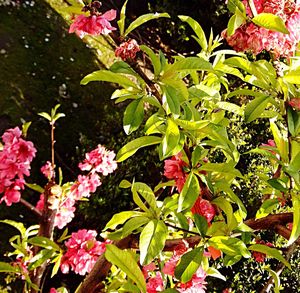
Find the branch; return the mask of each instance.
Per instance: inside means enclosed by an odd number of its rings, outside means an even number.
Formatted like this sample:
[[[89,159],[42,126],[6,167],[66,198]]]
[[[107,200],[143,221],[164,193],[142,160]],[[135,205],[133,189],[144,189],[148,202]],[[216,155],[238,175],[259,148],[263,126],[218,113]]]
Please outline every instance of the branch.
[[[279,234],[288,239],[289,237],[286,230],[288,229],[279,224],[286,224],[293,221],[293,213],[281,213],[283,214],[270,215],[260,219],[249,219],[244,223],[254,230],[275,230]],[[88,292],[92,293],[96,293],[97,288],[99,289],[102,284],[101,283],[107,275],[111,267],[111,265],[105,258],[104,254],[100,256],[92,270],[86,277],[78,290],[78,293],[84,293]],[[184,240],[188,243],[190,247],[194,247],[200,242],[201,238],[200,236],[193,236],[182,239],[175,239],[167,240],[165,244],[164,251],[173,251],[175,247],[179,244]],[[113,242],[118,248],[123,249],[129,248],[138,249],[138,237],[135,235],[129,235],[129,236],[119,241]]]
[[[40,218],[42,217],[42,213],[34,206],[30,203],[24,199],[22,198],[20,198],[20,203],[22,204],[31,211],[35,214]]]

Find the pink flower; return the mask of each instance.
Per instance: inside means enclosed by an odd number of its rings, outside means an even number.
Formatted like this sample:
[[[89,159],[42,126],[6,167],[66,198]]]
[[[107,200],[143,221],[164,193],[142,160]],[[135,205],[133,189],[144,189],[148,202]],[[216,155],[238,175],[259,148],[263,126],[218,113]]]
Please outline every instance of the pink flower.
[[[44,176],[48,179],[50,179],[54,177],[54,170],[50,161],[47,161],[45,165],[41,167],[41,171]]]
[[[36,209],[40,210],[38,211],[43,211],[44,207],[44,194],[42,194],[44,193],[40,194],[40,198],[36,205]]]
[[[70,197],[69,197],[61,203],[57,209],[54,221],[54,227],[59,227],[57,228],[61,229],[66,226],[69,222],[71,222],[74,217],[74,213],[76,209],[74,206],[75,204],[75,200]]]
[[[71,238],[64,243],[68,251],[63,255],[60,267],[63,273],[68,273],[70,269],[76,273],[82,275],[90,272],[98,258],[98,257],[104,253],[106,248],[106,244],[111,243],[111,241],[100,242],[96,240],[97,232],[93,230],[82,229],[75,233],[72,233]]]
[[[170,159],[164,161],[164,176],[168,178],[169,179],[175,179],[175,183],[178,191],[179,191],[180,193],[183,188],[187,176],[185,172],[184,171],[184,167],[188,166],[188,164],[182,160],[181,159],[182,155],[180,153],[175,156],[174,156]]]
[[[174,276],[175,269],[177,264],[181,257],[188,249],[188,243],[184,241],[181,242],[181,243],[177,245],[174,249],[173,255],[165,264],[162,271],[164,272],[162,273],[169,275]]]
[[[86,154],[85,159],[82,163],[79,164],[79,168],[83,171],[90,171],[93,173],[97,172],[98,173],[102,173],[102,175],[106,176],[111,173],[117,168],[117,164],[115,160],[114,161],[115,155],[116,154],[112,151],[108,151],[104,146],[98,145],[96,149]]]
[[[162,276],[160,272],[156,272],[156,274],[155,276],[148,279],[147,282],[146,286],[147,290],[147,293],[154,293],[163,291],[164,287]]]
[[[156,266],[153,262],[147,265],[143,266],[142,271],[145,279],[149,277],[149,271],[154,271],[156,268]]]
[[[210,224],[216,214],[216,211],[214,207],[210,202],[206,200],[199,196],[194,205],[191,209],[191,212],[194,214],[198,214],[206,218],[207,222]]]
[[[112,27],[109,21],[115,20],[116,16],[116,10],[112,9],[103,14],[99,15],[90,15],[92,16],[79,15],[75,18],[74,22],[70,25],[69,33],[73,33],[74,32],[81,38],[88,34],[89,35],[93,35],[95,36],[103,34],[106,35],[110,33],[112,31],[117,29],[113,27]]]
[[[289,105],[295,109],[295,110],[300,111],[300,98],[292,98],[289,103]]]
[[[50,293],[58,293],[56,289],[55,288],[51,288],[49,292]]]
[[[79,200],[83,197],[89,197],[90,193],[94,193],[96,191],[97,187],[101,185],[100,177],[96,174],[91,174],[87,176],[83,175],[79,175],[77,181],[71,187],[71,192],[75,199]]]
[[[206,287],[204,286],[208,283],[205,281],[206,275],[206,273],[200,266],[197,271],[193,276],[191,280],[186,283],[180,283],[179,287],[176,289],[180,292],[191,293],[205,293],[205,291]]]
[[[115,56],[120,58],[125,61],[128,59],[135,59],[136,55],[136,53],[140,51],[140,48],[136,40],[134,39],[130,39],[125,42],[122,43],[115,51]]]
[[[23,140],[21,137],[21,130],[17,127],[13,129],[8,129],[2,136],[3,144],[4,142],[3,148],[0,152],[0,193],[4,193],[4,195],[1,199],[0,202],[4,201],[9,206],[13,203],[19,202],[21,197],[21,192],[24,188],[25,183],[24,176],[30,176],[30,164],[36,154],[36,150],[32,142]]]

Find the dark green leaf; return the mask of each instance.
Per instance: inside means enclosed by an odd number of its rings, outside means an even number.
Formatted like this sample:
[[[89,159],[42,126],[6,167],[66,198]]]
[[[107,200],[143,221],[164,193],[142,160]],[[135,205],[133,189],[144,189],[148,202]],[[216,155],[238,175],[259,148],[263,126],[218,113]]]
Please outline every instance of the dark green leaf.
[[[250,122],[254,120],[260,116],[263,112],[270,101],[271,98],[268,96],[261,96],[257,97],[249,103],[247,105],[245,109],[245,118],[246,122]]]
[[[131,102],[126,108],[124,114],[123,122],[123,126],[124,130],[127,135],[131,134],[134,131],[138,129],[143,120],[144,116],[144,106],[142,98]]]
[[[208,223],[205,217],[202,216],[198,214],[195,214],[193,215],[195,224],[201,236],[204,237],[206,236],[206,234],[208,227]]]

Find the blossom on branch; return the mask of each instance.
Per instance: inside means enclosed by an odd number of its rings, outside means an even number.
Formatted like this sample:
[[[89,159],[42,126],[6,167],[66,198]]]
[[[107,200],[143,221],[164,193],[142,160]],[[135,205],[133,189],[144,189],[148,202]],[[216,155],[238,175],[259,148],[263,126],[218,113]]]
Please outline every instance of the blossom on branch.
[[[17,126],[13,129],[8,129],[2,136],[2,140],[4,144],[3,148],[0,152],[0,194],[4,193],[3,197],[0,199],[0,203],[5,200],[6,205],[9,206],[20,201],[21,195],[20,191],[24,189],[25,183],[24,176],[30,176],[30,166],[31,162],[35,156],[36,150],[32,142],[22,139],[21,136],[22,132]]]
[[[211,222],[216,214],[216,211],[214,207],[209,201],[202,198],[203,197],[198,197],[194,205],[191,209],[191,212],[194,214],[198,214],[206,218],[206,219],[208,223],[212,223]]]
[[[104,242],[96,241],[97,232],[93,230],[82,229],[75,233],[72,233],[71,238],[64,243],[68,251],[63,255],[60,266],[61,271],[66,274],[71,270],[77,274],[84,275],[91,271],[99,256],[105,252],[106,248],[106,244],[112,243],[108,239]]]
[[[80,15],[77,16],[74,21],[71,25],[69,31],[69,33],[74,33],[74,32],[81,38],[82,38],[86,35],[93,35],[95,36],[103,34],[106,35],[110,33],[112,31],[117,29],[112,26],[111,27],[110,21],[114,20],[116,17],[116,10],[111,9],[103,14],[94,14],[90,16]]]
[[[205,293],[206,286],[204,286],[208,283],[205,281],[206,275],[206,273],[200,266],[193,276],[191,280],[185,283],[180,283],[179,287],[175,288],[180,292],[191,293]]]
[[[48,161],[41,167],[41,171],[42,173],[48,180],[54,177],[54,170],[51,162],[49,161]]]
[[[120,45],[115,51],[115,55],[116,57],[120,57],[123,61],[126,61],[128,59],[135,59],[136,55],[136,53],[140,51],[140,48],[136,40],[134,39],[130,39],[126,41],[120,44]]]

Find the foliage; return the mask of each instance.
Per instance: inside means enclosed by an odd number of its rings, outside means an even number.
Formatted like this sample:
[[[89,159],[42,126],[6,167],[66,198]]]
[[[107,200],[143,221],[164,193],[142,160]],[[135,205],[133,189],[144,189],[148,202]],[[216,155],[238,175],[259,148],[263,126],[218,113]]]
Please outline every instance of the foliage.
[[[49,181],[43,188],[33,184],[26,185],[36,191],[44,190],[38,205],[34,207],[19,197],[19,180],[24,180],[24,175],[29,176],[28,161],[24,172],[19,158],[26,156],[26,148],[19,148],[20,129],[8,129],[2,137],[3,143],[1,154],[4,162],[0,166],[6,177],[1,177],[0,190],[7,205],[21,201],[40,217],[39,225],[26,229],[22,223],[2,221],[18,229],[19,233],[9,240],[15,250],[8,255],[17,255],[14,263],[0,263],[0,270],[15,278],[21,277],[24,281],[24,289],[34,292],[43,287],[41,280],[45,273],[46,266],[52,266],[52,276],[60,269],[64,274],[72,270],[79,274],[90,273],[79,287],[78,292],[90,292],[106,277],[103,287],[106,291],[147,292],[171,291],[186,292],[193,289],[202,292],[209,288],[206,279],[213,277],[225,280],[230,273],[222,268],[255,262],[264,264],[258,268],[275,280],[275,293],[281,289],[279,275],[284,266],[291,270],[289,260],[299,241],[300,232],[299,199],[300,178],[299,111],[299,61],[297,57],[279,60],[250,59],[245,54],[230,50],[219,50],[221,39],[210,34],[208,39],[200,25],[193,18],[180,15],[179,18],[193,29],[199,48],[195,56],[185,57],[179,55],[170,60],[160,51],[156,52],[144,45],[139,48],[153,70],[146,73],[139,67],[134,55],[124,54],[125,61],[116,61],[109,69],[94,71],[83,78],[81,84],[86,85],[91,82],[112,82],[118,85],[112,96],[116,103],[126,103],[123,121],[124,133],[136,135],[118,150],[116,159],[119,164],[130,158],[136,163],[135,156],[143,149],[151,147],[156,154],[156,159],[164,163],[164,175],[158,184],[147,184],[134,178],[121,181],[119,187],[131,194],[136,209],[115,214],[100,234],[106,241],[96,240],[96,232],[83,229],[69,236],[67,229],[57,238],[53,238],[54,227],[63,228],[73,218],[76,200],[85,200],[100,186],[102,178],[117,169],[114,153],[99,145],[95,150],[88,152],[79,167],[83,173],[73,182],[64,182],[62,171],[54,163],[55,142],[54,133],[56,120],[65,116],[57,112],[58,105],[50,113],[39,114],[48,120],[51,127],[51,162],[41,170]],[[231,35],[246,22],[283,33],[287,33],[284,21],[274,14],[254,13],[254,2],[250,1],[250,11],[239,0],[228,2],[229,10],[234,14],[228,25],[227,33]],[[91,15],[82,15],[74,19],[77,28],[71,30],[81,35],[99,14],[99,1],[88,1],[83,9]],[[266,120],[270,139],[263,137],[253,148],[247,145],[252,129],[245,135],[245,130]],[[140,17],[125,29],[125,2],[118,25],[124,37],[139,25],[167,14],[150,14]],[[261,197],[260,205],[246,193],[254,186]],[[262,231],[272,231],[279,235],[272,245]],[[106,23],[100,31],[105,33],[105,27],[114,30]],[[13,161],[14,169],[9,168],[8,159]],[[112,35],[112,39],[119,46],[118,37]],[[32,144],[27,141],[27,157]],[[273,260],[265,263],[266,257]],[[240,51],[248,51],[246,46]]]

